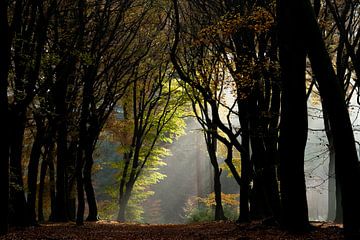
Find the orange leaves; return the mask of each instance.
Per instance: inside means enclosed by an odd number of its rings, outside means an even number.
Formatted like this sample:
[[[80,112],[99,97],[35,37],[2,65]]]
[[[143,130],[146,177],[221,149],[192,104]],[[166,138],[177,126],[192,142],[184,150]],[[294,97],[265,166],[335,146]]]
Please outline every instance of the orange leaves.
[[[238,200],[239,194],[229,194],[221,193],[222,203],[226,205],[237,206],[238,206],[239,202]],[[209,207],[211,206],[215,206],[216,204],[215,200],[215,196],[214,192],[210,193],[207,198],[199,198],[199,200],[207,206]]]
[[[266,32],[271,29],[274,24],[274,19],[270,12],[263,8],[257,7],[249,13],[242,16],[240,13],[232,14],[229,13],[220,18],[220,20],[214,24],[211,25],[200,30],[197,37],[193,42],[194,45],[209,45],[214,39],[221,38],[229,38],[241,28],[246,28],[251,30],[258,34],[261,33]]]

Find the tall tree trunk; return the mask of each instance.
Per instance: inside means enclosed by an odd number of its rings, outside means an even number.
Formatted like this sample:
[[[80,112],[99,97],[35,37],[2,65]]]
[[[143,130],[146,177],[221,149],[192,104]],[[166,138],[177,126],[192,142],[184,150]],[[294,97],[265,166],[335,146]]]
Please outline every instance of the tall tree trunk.
[[[122,222],[126,221],[126,209],[131,196],[132,191],[135,183],[136,182],[130,179],[129,182],[127,182],[125,191],[121,198],[120,197],[119,204],[118,221],[120,221]]]
[[[68,107],[66,102],[67,96],[67,89],[69,80],[68,78],[72,73],[75,65],[75,61],[74,56],[70,56],[67,58],[67,62],[60,63],[58,67],[57,74],[57,80],[55,84],[56,88],[54,95],[55,95],[55,111],[58,117],[56,120],[57,127],[56,142],[57,146],[56,165],[56,188],[55,215],[53,216],[55,221],[63,222],[68,220],[67,211],[68,213],[67,198],[67,180],[68,182],[66,171],[68,147],[67,148],[68,140],[68,134],[67,111]]]
[[[130,194],[131,194],[129,191],[125,190],[125,192],[121,198],[120,197],[119,204],[119,210],[117,218],[119,222],[125,222],[126,220],[126,209],[130,198]]]
[[[123,206],[127,205],[124,203],[125,195],[126,180],[130,163],[130,156],[133,154],[129,153],[125,153],[124,155],[124,159],[123,160],[125,163],[123,170],[123,173],[120,181],[119,188],[119,211],[117,219],[120,221],[124,222],[125,220],[125,207]]]
[[[280,186],[282,206],[282,224],[286,229],[294,231],[304,231],[309,229],[308,211],[306,193],[306,189],[304,171],[304,154],[307,138],[307,129],[308,131],[305,79],[306,53],[303,38],[305,33],[301,19],[301,15],[298,10],[299,6],[298,1],[279,0],[279,29],[280,59],[282,88],[280,133],[279,142],[280,168]]]
[[[327,137],[328,141],[329,157],[328,190],[328,215],[327,220],[332,221],[338,223],[342,223],[343,219],[342,218],[341,193],[339,181],[335,174],[335,159],[336,161],[335,154],[334,141],[332,132],[330,126],[328,115],[324,109],[323,111],[323,115],[325,130]]]
[[[45,183],[45,179],[48,166],[48,165],[45,159],[44,158],[41,164],[40,173],[39,191],[38,198],[38,222],[44,222],[45,218],[44,217],[43,204]]]
[[[85,157],[84,176],[84,186],[86,194],[88,204],[89,208],[89,214],[86,220],[89,221],[97,221],[98,219],[98,213],[96,200],[95,195],[95,193],[92,182],[92,172],[93,160],[92,153],[92,147],[89,146],[90,150],[89,148],[85,153]]]
[[[354,188],[360,187],[360,168],[357,155],[352,127],[347,107],[345,101],[343,90],[332,66],[332,63],[324,43],[322,36],[315,18],[311,4],[308,0],[304,1],[298,0],[301,8],[295,11],[301,12],[302,16],[301,20],[307,28],[306,36],[308,51],[312,68],[319,85],[320,94],[326,110],[329,116],[330,127],[334,138],[335,158],[335,170],[336,176],[339,180],[342,198],[343,218],[345,237],[348,239],[360,239],[360,207],[360,196],[354,193]]]
[[[249,197],[250,191],[250,182],[252,171],[250,160],[250,136],[249,127],[248,112],[246,111],[247,107],[241,106],[243,107],[239,107],[240,117],[240,124],[242,129],[241,140],[241,144],[244,149],[241,153],[241,173],[240,196],[240,212],[238,222],[246,222],[250,221]]]
[[[0,146],[0,191],[2,195],[3,202],[0,206],[0,235],[7,233],[8,229],[9,201],[9,139],[9,133],[8,131],[10,123],[8,117],[9,116],[7,91],[8,83],[8,78],[10,62],[10,43],[9,32],[8,17],[7,13],[8,9],[7,2],[5,1],[1,1],[0,6],[0,36],[2,36],[4,41],[0,46],[0,112],[0,116],[2,116],[2,121],[0,131],[2,134],[3,142]]]
[[[8,131],[10,122],[8,118],[9,114],[8,109],[8,100],[7,93],[8,81],[8,77],[10,61],[10,41],[8,21],[8,15],[7,17],[8,10],[7,1],[0,1],[0,36],[2,36],[3,41],[0,45],[0,112],[0,116],[2,116],[2,122],[0,125],[0,131],[2,135],[3,142],[0,145],[0,191],[2,195],[0,205],[0,235],[5,234],[8,230],[9,189],[9,143],[8,141],[9,137],[9,133]]]
[[[279,84],[277,80],[273,79],[272,82],[272,91],[270,113],[271,118],[270,118],[266,135],[265,141],[267,161],[264,170],[265,187],[266,195],[268,196],[271,207],[273,217],[276,222],[280,223],[281,213],[281,209],[279,189],[278,181],[277,177],[278,161],[278,151],[277,147],[279,130],[278,125],[279,120],[280,102],[280,94],[281,90]]]
[[[207,123],[210,125],[209,128],[208,132],[204,133],[206,134],[206,140],[207,148],[211,164],[213,168],[214,176],[213,175],[214,184],[215,206],[215,219],[216,221],[221,220],[225,220],[226,218],[224,214],[224,212],[222,204],[222,196],[221,183],[220,179],[222,170],[219,167],[216,154],[217,148],[217,141],[216,136],[213,134],[218,131],[216,125],[212,127],[213,123]]]
[[[37,130],[36,134],[31,151],[29,164],[28,169],[28,191],[29,191],[27,199],[28,201],[28,207],[30,222],[30,224],[35,225],[36,223],[36,200],[37,186],[38,170],[41,153],[42,144],[44,136],[44,126],[43,121],[40,116],[35,116],[36,120],[36,124]]]
[[[50,154],[48,159],[49,159],[47,163],[48,163],[49,171],[49,176],[50,194],[51,208],[51,212],[49,217],[49,221],[55,221],[56,219],[56,190],[55,171],[54,156],[55,154],[54,149],[51,149]],[[54,147],[53,145],[52,148]]]
[[[11,186],[10,189],[10,197],[14,212],[10,215],[10,219],[11,223],[17,226],[27,226],[29,223],[29,217],[27,209],[27,205],[25,197],[24,185],[22,176],[22,159],[23,141],[25,128],[26,116],[26,110],[19,106],[15,106],[11,114],[11,134],[10,141],[11,139],[10,152],[10,170],[11,168],[10,177]]]
[[[84,191],[83,173],[84,159],[84,155],[82,146],[80,146],[78,150],[77,160],[76,165],[76,176],[77,196],[77,207],[76,224],[79,225],[83,225],[84,215],[85,206]]]

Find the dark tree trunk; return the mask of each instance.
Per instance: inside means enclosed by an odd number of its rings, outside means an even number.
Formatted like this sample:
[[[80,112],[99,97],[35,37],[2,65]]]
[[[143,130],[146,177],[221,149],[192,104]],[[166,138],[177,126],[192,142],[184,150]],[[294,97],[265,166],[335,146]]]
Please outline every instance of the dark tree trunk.
[[[56,89],[54,94],[55,102],[55,111],[58,117],[57,120],[57,135],[56,142],[57,146],[56,175],[56,192],[55,211],[54,220],[61,222],[68,221],[68,217],[67,194],[68,193],[67,184],[68,179],[67,178],[66,167],[68,150],[67,143],[68,145],[67,111],[68,107],[66,102],[67,96],[67,88],[69,80],[70,75],[72,74],[75,63],[74,56],[70,56],[66,63],[60,63],[57,70],[57,81],[55,84]]]
[[[301,12],[303,17],[301,19],[304,25],[307,26],[306,41],[308,48],[309,56],[314,74],[319,84],[319,88],[324,108],[328,114],[330,126],[333,135],[335,152],[335,168],[336,178],[338,178],[342,197],[343,218],[345,237],[348,239],[360,239],[360,207],[360,194],[354,194],[354,189],[360,186],[360,172],[354,137],[350,119],[346,104],[344,100],[344,93],[333,69],[331,60],[328,53],[323,40],[312,9],[311,4],[308,0],[304,1],[297,0],[301,6],[300,10],[296,9],[297,12]]]
[[[278,82],[276,78],[272,79],[272,92],[270,108],[270,115],[271,117],[268,124],[268,129],[266,133],[265,141],[266,151],[265,155],[267,160],[265,164],[263,174],[265,183],[265,191],[268,198],[269,203],[271,207],[272,215],[277,223],[281,222],[280,221],[281,209],[279,189],[278,181],[277,177],[278,151],[277,147],[278,139],[278,134],[279,130],[278,125],[279,120],[280,102],[280,94],[281,90]]]
[[[332,133],[330,126],[328,115],[324,109],[323,111],[324,125],[328,141],[329,157],[328,190],[328,215],[327,220],[332,221],[338,223],[343,223],[342,217],[341,194],[340,186],[339,181],[335,174],[335,159],[336,161],[335,154],[334,141]]]
[[[303,39],[305,33],[298,9],[299,5],[297,1],[279,0],[279,29],[280,59],[282,88],[280,133],[279,142],[280,166],[280,185],[282,208],[282,226],[287,229],[293,231],[305,231],[309,229],[308,212],[304,171],[304,154],[307,138],[307,130],[308,130],[305,80],[306,52]]]
[[[68,178],[67,184],[68,194],[67,202],[68,208],[68,212],[67,214],[70,221],[76,221],[76,200],[77,196],[76,181],[76,164],[78,151],[78,142],[75,140],[71,140],[71,143],[69,147],[68,154],[68,162],[67,166]]]
[[[66,164],[67,142],[67,132],[66,123],[60,123],[58,128],[57,145],[57,156],[56,179],[56,201],[55,220],[60,222],[68,220],[67,211],[67,194],[66,183],[67,179],[66,172]],[[65,122],[64,118],[61,122]]]
[[[8,141],[9,137],[9,133],[8,131],[10,122],[8,118],[9,114],[8,109],[8,101],[7,92],[8,82],[8,78],[10,59],[10,41],[8,21],[7,11],[8,11],[7,1],[0,1],[0,36],[2,36],[2,44],[0,44],[0,112],[0,116],[2,116],[2,121],[0,127],[0,132],[1,132],[3,141],[0,145],[0,191],[2,196],[0,203],[0,235],[6,234],[8,230],[9,188],[9,143]]]
[[[84,187],[86,194],[88,204],[89,208],[89,214],[86,220],[89,221],[97,221],[98,219],[98,213],[96,200],[95,195],[95,193],[92,182],[92,170],[93,162],[92,151],[91,151],[87,153],[84,169]]]
[[[249,127],[248,112],[243,110],[248,109],[243,106],[239,108],[239,112],[242,111],[240,118],[240,124],[242,129],[241,140],[241,144],[244,149],[241,153],[241,173],[240,196],[240,212],[238,222],[246,222],[250,221],[250,216],[249,201],[251,172],[250,153],[250,136]]]
[[[36,124],[37,130],[36,134],[32,148],[28,169],[28,191],[29,191],[27,199],[28,201],[28,207],[30,222],[30,224],[35,225],[36,223],[36,200],[37,186],[38,170],[41,153],[41,151],[44,135],[45,134],[43,120],[39,117],[35,116],[36,120]]]
[[[267,194],[266,187],[267,187],[266,183],[265,174],[265,169],[269,166],[266,166],[268,160],[265,154],[265,149],[260,137],[256,134],[262,134],[258,132],[251,135],[251,145],[252,153],[251,160],[254,165],[254,172],[255,170],[253,181],[253,185],[251,193],[250,203],[251,217],[253,219],[261,219],[265,218],[270,217],[272,213],[271,209],[270,198]]]
[[[210,159],[211,164],[213,168],[214,174],[213,178],[214,182],[215,207],[215,221],[224,220],[226,220],[222,204],[222,196],[221,183],[220,179],[222,170],[219,167],[216,154],[217,148],[217,140],[215,135],[213,134],[218,131],[217,130],[216,126],[212,126],[213,124],[208,122],[209,126],[210,124],[208,132],[205,133],[206,139],[207,148]]]
[[[51,208],[51,212],[49,217],[49,221],[54,221],[57,219],[55,218],[56,212],[56,187],[55,174],[54,157],[55,153],[53,149],[51,149],[48,162],[49,172],[49,176],[50,194]]]
[[[27,226],[29,223],[29,217],[27,209],[27,205],[25,197],[24,185],[22,176],[22,158],[23,140],[25,128],[26,116],[26,110],[21,107],[14,106],[14,110],[10,113],[11,115],[11,128],[10,126],[11,135],[10,139],[11,143],[10,148],[10,170],[11,168],[10,177],[10,196],[11,204],[13,208],[13,212],[10,216],[10,220],[13,225],[18,226]]]
[[[253,187],[252,187],[250,199],[250,213],[252,219],[262,219],[270,217],[272,215],[272,211],[270,201],[270,196],[267,195],[266,187],[266,181],[271,179],[265,179],[265,169],[269,167],[268,160],[266,154],[264,138],[265,134],[264,122],[264,116],[261,116],[260,112],[268,110],[263,107],[265,105],[262,94],[259,88],[257,88],[252,95],[249,100],[250,108],[249,106],[250,114],[250,131],[251,157],[251,161],[254,167]]]
[[[85,204],[84,193],[83,171],[84,159],[83,148],[80,146],[78,150],[77,162],[76,169],[76,176],[77,196],[77,209],[76,224],[79,225],[83,225],[84,217]]]
[[[119,211],[117,219],[120,221],[124,222],[125,220],[125,208],[126,204],[124,203],[125,195],[125,190],[127,174],[129,168],[130,162],[130,155],[132,154],[126,153],[125,152],[123,161],[125,161],[125,164],[123,169],[123,173],[120,181],[119,190]]]
[[[42,164],[41,162],[40,175],[39,189],[38,200],[38,222],[44,222],[45,218],[44,219],[43,202],[44,195],[45,179],[48,166],[47,162],[43,159]]]

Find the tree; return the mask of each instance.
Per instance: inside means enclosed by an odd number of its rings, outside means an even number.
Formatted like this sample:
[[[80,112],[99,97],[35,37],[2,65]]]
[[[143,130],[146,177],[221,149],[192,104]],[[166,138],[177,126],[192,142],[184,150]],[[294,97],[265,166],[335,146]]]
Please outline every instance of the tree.
[[[9,121],[7,89],[8,87],[8,77],[10,65],[10,60],[11,38],[8,20],[8,3],[3,0],[0,4],[0,33],[4,38],[4,43],[0,47],[0,55],[2,56],[0,60],[0,113],[4,121],[1,125],[1,131],[5,140],[0,147],[0,190],[3,195],[2,200],[0,204],[0,210],[1,214],[0,219],[0,236],[6,233],[8,229],[9,189],[9,144],[7,140],[9,136],[8,127]]]
[[[350,239],[357,239],[359,236],[360,225],[359,221],[356,217],[360,209],[359,204],[359,199],[352,194],[352,186],[359,183],[359,164],[357,156],[352,128],[348,112],[344,98],[344,93],[333,69],[329,55],[327,51],[311,5],[309,1],[298,1],[290,3],[283,1],[280,5],[280,16],[288,16],[288,24],[292,16],[297,16],[301,24],[292,26],[303,31],[303,42],[295,42],[297,47],[301,49],[305,48],[308,53],[312,68],[319,85],[319,89],[322,99],[324,108],[328,114],[330,127],[333,136],[335,152],[335,172],[338,178],[341,186],[342,202],[344,221],[345,238]],[[287,18],[279,18],[284,22]],[[297,23],[293,18],[293,23]],[[299,27],[304,25],[304,29]]]
[[[276,84],[268,84],[277,77],[273,66],[267,70],[264,66],[269,65],[267,56],[274,56],[272,47],[269,53],[265,50],[271,35],[265,38],[265,34],[272,25],[273,20],[268,11],[247,5],[246,10],[240,11],[238,6],[239,2],[226,2],[225,7],[221,3],[207,4],[201,0],[190,4],[174,1],[175,21],[174,25],[175,34],[173,47],[171,53],[172,61],[182,81],[197,91],[208,105],[212,114],[212,120],[225,135],[224,139],[220,134],[216,137],[228,147],[228,156],[226,161],[240,186],[241,192],[239,221],[250,221],[249,206],[250,181],[254,175],[252,162],[250,158],[250,138],[257,134],[258,129],[264,128],[264,136],[259,136],[258,149],[264,149],[265,139],[278,140],[273,133],[277,131],[276,114],[268,113],[276,117],[265,120],[265,114],[261,118],[265,121],[252,122],[252,129],[249,129],[250,119],[256,119],[250,117],[250,103],[258,112],[271,110],[275,113],[279,95]],[[267,182],[272,190],[265,193],[267,201],[272,208],[271,213],[277,216],[278,206],[277,183],[275,171],[274,149],[274,143],[267,148],[272,159],[267,161],[264,154],[256,154],[257,162],[265,162]],[[236,97],[236,102],[224,104],[217,96],[215,86],[221,86],[218,81],[224,81],[226,91],[233,93]],[[232,155],[233,147],[242,154],[241,169],[241,179],[232,162]],[[219,106],[224,107],[228,113],[226,120],[220,116]],[[240,129],[233,117],[237,116],[240,121]],[[270,103],[270,92],[277,94]],[[218,74],[225,74],[226,76],[218,78]],[[257,179],[261,179],[260,168]],[[204,18],[199,17],[199,13],[203,13]],[[223,68],[223,71],[217,71],[218,68]],[[219,63],[214,68],[214,62]],[[178,5],[182,7],[180,13]],[[257,52],[257,48],[262,50]]]
[[[360,235],[360,222],[356,215],[360,212],[359,199],[352,194],[352,186],[359,184],[359,165],[351,123],[345,101],[344,94],[339,81],[336,76],[332,66],[330,58],[326,49],[309,0],[302,3],[303,17],[308,28],[308,37],[306,41],[310,59],[313,71],[319,84],[319,90],[324,104],[323,106],[329,114],[329,124],[334,137],[335,157],[335,172],[341,187],[342,202],[344,223],[345,237],[349,239],[357,239]]]
[[[306,191],[304,171],[304,154],[307,137],[307,111],[305,81],[306,55],[306,50],[303,39],[306,32],[302,24],[301,12],[297,11],[300,3],[292,1],[279,1],[279,29],[280,57],[282,88],[280,133],[279,144],[280,166],[280,180],[282,211],[282,224],[288,229],[296,231],[303,231],[309,229],[308,211],[307,206]]]
[[[125,221],[125,216],[126,208],[135,185],[142,173],[152,162],[160,141],[165,141],[167,135],[171,138],[177,135],[181,129],[174,128],[174,121],[179,121],[179,116],[183,111],[184,100],[182,94],[181,89],[175,85],[174,80],[168,79],[169,63],[164,63],[158,67],[150,65],[143,66],[150,69],[144,73],[146,74],[135,80],[131,88],[132,90],[131,101],[124,105],[125,119],[131,120],[132,126],[131,136],[127,146],[128,150],[124,151],[124,163],[119,188],[119,209],[118,220]]]

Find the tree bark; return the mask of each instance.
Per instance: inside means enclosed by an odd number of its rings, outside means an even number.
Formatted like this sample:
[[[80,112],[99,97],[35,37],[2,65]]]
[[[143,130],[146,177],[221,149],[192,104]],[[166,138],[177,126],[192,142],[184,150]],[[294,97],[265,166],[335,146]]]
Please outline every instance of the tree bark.
[[[48,166],[47,162],[43,159],[42,164],[41,162],[40,175],[39,189],[38,200],[38,222],[44,222],[45,218],[44,219],[43,203],[44,193],[45,183],[45,179]]]
[[[208,152],[211,164],[213,168],[214,176],[213,175],[214,184],[215,206],[215,221],[224,220],[226,220],[222,204],[222,196],[221,183],[220,179],[222,170],[219,167],[216,154],[217,148],[217,141],[216,136],[213,134],[218,131],[217,130],[216,124],[215,126],[210,122],[208,122],[209,128],[207,132],[205,133],[206,139],[205,137]]]
[[[0,112],[0,116],[2,116],[2,122],[0,126],[0,131],[2,135],[3,142],[0,145],[0,191],[2,194],[0,205],[0,235],[6,234],[8,230],[9,198],[9,141],[8,143],[9,135],[8,129],[10,123],[8,119],[9,114],[8,109],[8,100],[7,93],[8,81],[8,77],[10,62],[10,41],[7,10],[8,11],[7,1],[0,1],[0,36],[2,36],[2,44],[0,44]]]
[[[304,154],[307,138],[307,129],[308,131],[305,79],[306,55],[306,51],[303,39],[305,33],[303,26],[301,13],[299,11],[300,4],[296,1],[279,0],[279,30],[280,58],[282,89],[281,106],[281,115],[279,145],[280,167],[280,185],[282,208],[282,218],[281,223],[284,228],[293,231],[305,231],[309,229],[308,211],[306,193],[306,189],[304,171]]]
[[[28,191],[29,191],[27,199],[28,201],[28,207],[30,222],[31,226],[36,224],[36,204],[37,186],[38,170],[41,153],[42,144],[44,136],[44,126],[43,121],[41,117],[35,116],[36,120],[36,126],[37,130],[36,134],[31,151],[29,164],[28,169]]]
[[[252,171],[251,167],[250,156],[250,142],[249,121],[247,118],[247,111],[244,111],[244,106],[239,107],[240,117],[240,124],[242,129],[241,140],[241,144],[245,151],[240,152],[241,158],[241,173],[240,196],[240,212],[239,217],[237,221],[240,222],[246,222],[250,221],[250,213],[249,202],[251,171]]]
[[[98,214],[97,205],[95,197],[95,192],[92,183],[92,169],[93,163],[92,150],[87,153],[85,153],[86,155],[86,159],[84,169],[84,186],[87,198],[87,200],[89,208],[89,214],[86,220],[89,221],[97,221],[98,219]]]
[[[11,141],[10,148],[10,170],[11,168],[10,177],[10,203],[12,206],[14,211],[10,216],[10,221],[13,225],[18,226],[27,226],[29,223],[29,217],[27,209],[27,205],[25,195],[22,170],[22,159],[23,141],[25,128],[26,116],[26,110],[21,106],[15,105],[11,112],[11,123],[10,128],[11,134],[10,141]]]
[[[311,4],[308,0],[304,1],[297,0],[302,7],[295,11],[301,12],[303,24],[307,27],[306,40],[309,56],[311,63],[312,69],[319,84],[320,95],[324,104],[324,108],[327,112],[329,116],[330,127],[334,138],[335,158],[335,172],[340,184],[342,199],[343,214],[344,232],[347,239],[360,239],[360,220],[358,217],[360,214],[360,196],[353,193],[354,189],[360,186],[360,170],[351,123],[344,96],[343,90],[332,66],[332,63],[326,48],[312,9]]]

